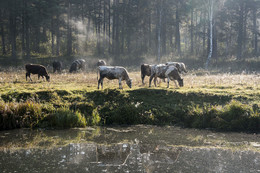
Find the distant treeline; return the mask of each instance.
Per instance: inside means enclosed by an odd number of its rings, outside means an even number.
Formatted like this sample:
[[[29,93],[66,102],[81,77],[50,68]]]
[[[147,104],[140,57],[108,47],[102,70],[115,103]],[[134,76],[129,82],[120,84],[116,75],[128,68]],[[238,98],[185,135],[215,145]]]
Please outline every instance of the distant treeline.
[[[161,56],[180,57],[187,56],[204,57],[208,55],[210,45],[209,40],[209,18],[210,2],[213,2],[213,57],[229,57],[234,56],[239,59],[243,59],[249,57],[259,56],[259,50],[258,38],[260,34],[259,28],[260,10],[260,4],[259,0],[152,0],[10,0],[6,1],[2,0],[0,3],[0,36],[1,40],[0,47],[1,51],[0,56],[10,56],[14,58],[21,57],[25,58],[33,56],[39,56],[43,55],[54,56],[93,55],[115,57],[114,60],[120,60],[120,57],[131,56],[128,58],[146,55],[151,55],[158,56],[159,60]]]

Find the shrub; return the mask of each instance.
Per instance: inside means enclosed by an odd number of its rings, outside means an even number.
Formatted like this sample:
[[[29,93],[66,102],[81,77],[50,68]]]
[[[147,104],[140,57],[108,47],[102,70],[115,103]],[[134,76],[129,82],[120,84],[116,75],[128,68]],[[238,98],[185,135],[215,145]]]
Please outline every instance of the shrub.
[[[140,118],[138,109],[133,105],[129,104],[119,105],[106,104],[101,110],[101,117],[102,123],[107,125],[114,124],[126,124],[128,125],[140,123],[143,121]]]
[[[51,126],[55,127],[64,128],[81,127],[85,127],[86,125],[86,121],[85,117],[81,115],[81,113],[77,111],[75,112],[70,110],[69,108],[65,107],[60,107],[62,108],[58,108],[49,116],[51,116],[50,120],[51,124]]]
[[[43,117],[43,116],[40,104],[28,101],[27,102],[21,103],[9,103],[1,102],[0,105],[0,129],[4,130],[6,129],[21,128],[19,127],[33,128],[38,126],[40,121]]]

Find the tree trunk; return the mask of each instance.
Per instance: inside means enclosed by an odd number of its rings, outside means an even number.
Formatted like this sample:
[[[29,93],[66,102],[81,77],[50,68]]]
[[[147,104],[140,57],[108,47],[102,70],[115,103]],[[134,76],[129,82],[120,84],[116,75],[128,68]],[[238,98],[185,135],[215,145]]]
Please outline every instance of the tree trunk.
[[[59,56],[60,54],[60,22],[59,17],[61,16],[57,15],[57,19],[56,30],[56,56]]]
[[[10,35],[10,39],[12,51],[12,58],[16,58],[16,50],[17,52],[16,47],[16,1],[14,0],[15,1],[11,1],[9,5],[10,10],[9,19]]]
[[[206,47],[205,49],[206,45],[206,13],[204,10],[204,17],[203,30],[203,44],[202,48],[203,52],[203,55],[206,55]]]
[[[52,17],[51,22],[51,45],[52,55],[56,54],[55,53],[54,40],[54,20]]]
[[[213,48],[212,57],[217,57],[217,52],[218,48],[217,43],[217,35],[216,24],[215,19],[214,17],[212,23],[213,21]]]
[[[104,0],[103,3],[103,55],[105,55],[106,41],[106,0]]]
[[[124,38],[125,34],[125,1],[123,1],[122,8],[123,8],[122,15],[121,30],[121,49],[120,47],[121,51],[121,54],[124,54],[124,46],[125,36]]]
[[[111,24],[110,20],[111,16],[111,7],[110,0],[108,0],[108,44],[109,48],[108,46],[108,52],[111,53]]]
[[[161,55],[160,48],[161,50],[161,28],[162,14],[162,10],[161,3],[157,10],[158,12],[158,19],[159,17],[158,26],[158,33],[157,37],[158,41],[157,56],[157,61],[158,65],[160,63]]]
[[[24,7],[26,7],[25,2],[26,4],[25,0],[23,0],[22,3],[22,16],[21,21],[22,19],[21,23],[22,21],[22,41],[21,39],[22,43],[22,57],[26,56],[25,55],[26,48],[25,43],[25,21],[26,15],[25,17],[26,13],[25,11],[28,10]]]
[[[26,57],[29,58],[30,58],[31,49],[30,48],[30,31],[29,20],[28,13],[26,10],[25,21],[25,35],[26,49]],[[26,2],[26,6],[27,8],[27,4]]]
[[[246,5],[244,6],[244,10],[243,25],[243,36],[242,40],[243,40],[242,50],[242,54],[243,54],[248,50],[246,49],[247,43],[247,29],[246,31],[247,23],[247,17],[248,11],[246,10],[248,10]]]
[[[1,31],[2,45],[2,54],[5,55],[6,55],[6,51],[5,38],[4,22],[3,20],[4,16],[4,10],[1,10],[0,13],[1,14],[0,19]]]
[[[68,5],[67,3],[68,7],[68,11],[67,24],[67,55],[70,56],[71,56],[72,52],[72,31],[70,22],[71,18],[71,5],[69,0],[68,1]]]
[[[102,8],[101,4],[101,0],[99,0],[98,14],[97,27],[97,46],[96,44],[97,48],[97,51],[100,56],[101,52],[101,45],[100,41],[101,43],[100,39],[101,41],[101,35],[100,37],[101,33],[101,8]]]
[[[206,69],[208,69],[208,66],[210,62],[212,57],[213,47],[213,0],[210,0],[210,4],[209,15],[210,13],[209,19],[210,27],[209,25],[210,33],[210,48],[207,60],[205,66]]]
[[[115,19],[114,23],[115,21],[115,26],[113,27],[115,27],[114,31],[115,33],[114,38],[115,36],[115,42],[114,46],[115,44],[114,50],[115,48],[114,53],[116,56],[116,58],[118,58],[117,55],[119,55],[119,50],[120,52],[119,47],[119,32],[120,34],[119,29],[119,12],[118,8],[119,0],[116,0],[116,6],[115,15]]]
[[[190,30],[191,44],[191,48],[190,46],[191,50],[191,54],[193,54],[194,50],[193,37],[193,7],[191,10],[191,21]]]
[[[148,34],[149,32],[148,37],[148,47],[151,48],[152,46],[152,38],[151,23],[151,14],[152,16],[151,12],[152,13],[150,9],[149,11],[149,12],[148,16],[149,14],[148,19]]]
[[[258,36],[257,32],[258,34],[257,29],[257,15],[256,11],[257,13],[257,9],[255,6],[253,9],[253,27],[254,41],[254,55],[257,56],[258,54]]]
[[[180,37],[180,26],[179,28],[180,23],[179,12],[178,2],[177,1],[176,10],[176,25],[175,40],[175,49],[177,49],[177,55],[180,56],[181,56],[181,52]]]
[[[194,19],[195,17],[194,21],[195,19],[194,32],[194,36],[195,46],[194,44],[195,51],[195,55],[197,55],[197,8],[194,12],[195,14],[195,15]]]
[[[243,40],[243,28],[244,24],[243,23],[244,19],[243,21],[244,15],[244,7],[243,9],[244,4],[242,1],[240,4],[239,18],[238,33],[237,44],[238,42],[237,49],[237,57],[239,60],[242,56]]]
[[[167,32],[166,27],[166,21],[165,17],[166,18],[164,10],[162,8],[161,21],[161,42],[162,50],[161,54],[164,55],[166,54],[166,36]]]

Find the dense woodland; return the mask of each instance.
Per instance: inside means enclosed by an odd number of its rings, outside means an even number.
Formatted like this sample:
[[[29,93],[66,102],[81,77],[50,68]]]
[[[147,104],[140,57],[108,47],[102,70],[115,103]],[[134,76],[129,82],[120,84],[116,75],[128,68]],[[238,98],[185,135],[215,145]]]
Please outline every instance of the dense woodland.
[[[155,62],[160,62],[160,58],[164,56],[173,57],[194,57],[206,59],[211,51],[212,58],[227,57],[234,57],[238,59],[244,59],[250,57],[258,57],[260,53],[260,46],[259,42],[260,34],[260,0],[7,0],[0,0],[0,36],[1,40],[0,47],[1,51],[0,56],[15,59],[25,59],[34,56],[49,56],[53,57],[64,56],[70,57],[77,56],[88,56],[92,55],[106,58],[107,57],[117,60],[124,58],[132,61],[142,57],[153,57]]]

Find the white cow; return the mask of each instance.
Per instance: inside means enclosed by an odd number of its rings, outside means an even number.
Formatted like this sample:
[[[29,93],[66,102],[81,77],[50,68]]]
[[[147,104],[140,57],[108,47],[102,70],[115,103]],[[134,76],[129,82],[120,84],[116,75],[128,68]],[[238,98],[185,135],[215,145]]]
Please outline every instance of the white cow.
[[[117,79],[119,80],[119,89],[122,89],[122,86],[121,81],[125,80],[127,84],[129,87],[130,89],[132,86],[132,79],[129,78],[129,75],[127,71],[124,67],[116,66],[99,66],[98,69],[100,76],[99,80],[98,81],[98,90],[99,88],[100,83],[103,90],[103,79],[106,78],[110,80]]]
[[[167,78],[167,88],[169,88],[169,81],[172,80],[173,80],[177,88],[177,84],[175,80],[177,80],[179,84],[180,87],[184,86],[183,85],[183,80],[180,76],[178,70],[175,66],[171,66],[163,64],[158,64],[160,65],[156,65],[152,66],[150,79],[149,82],[149,87],[151,87],[151,82],[154,77],[154,85],[156,86],[157,77],[163,79]]]
[[[173,65],[174,66],[178,69],[179,73],[185,72],[186,74],[187,72],[186,67],[184,63],[182,62],[168,62],[165,64],[170,66]]]

